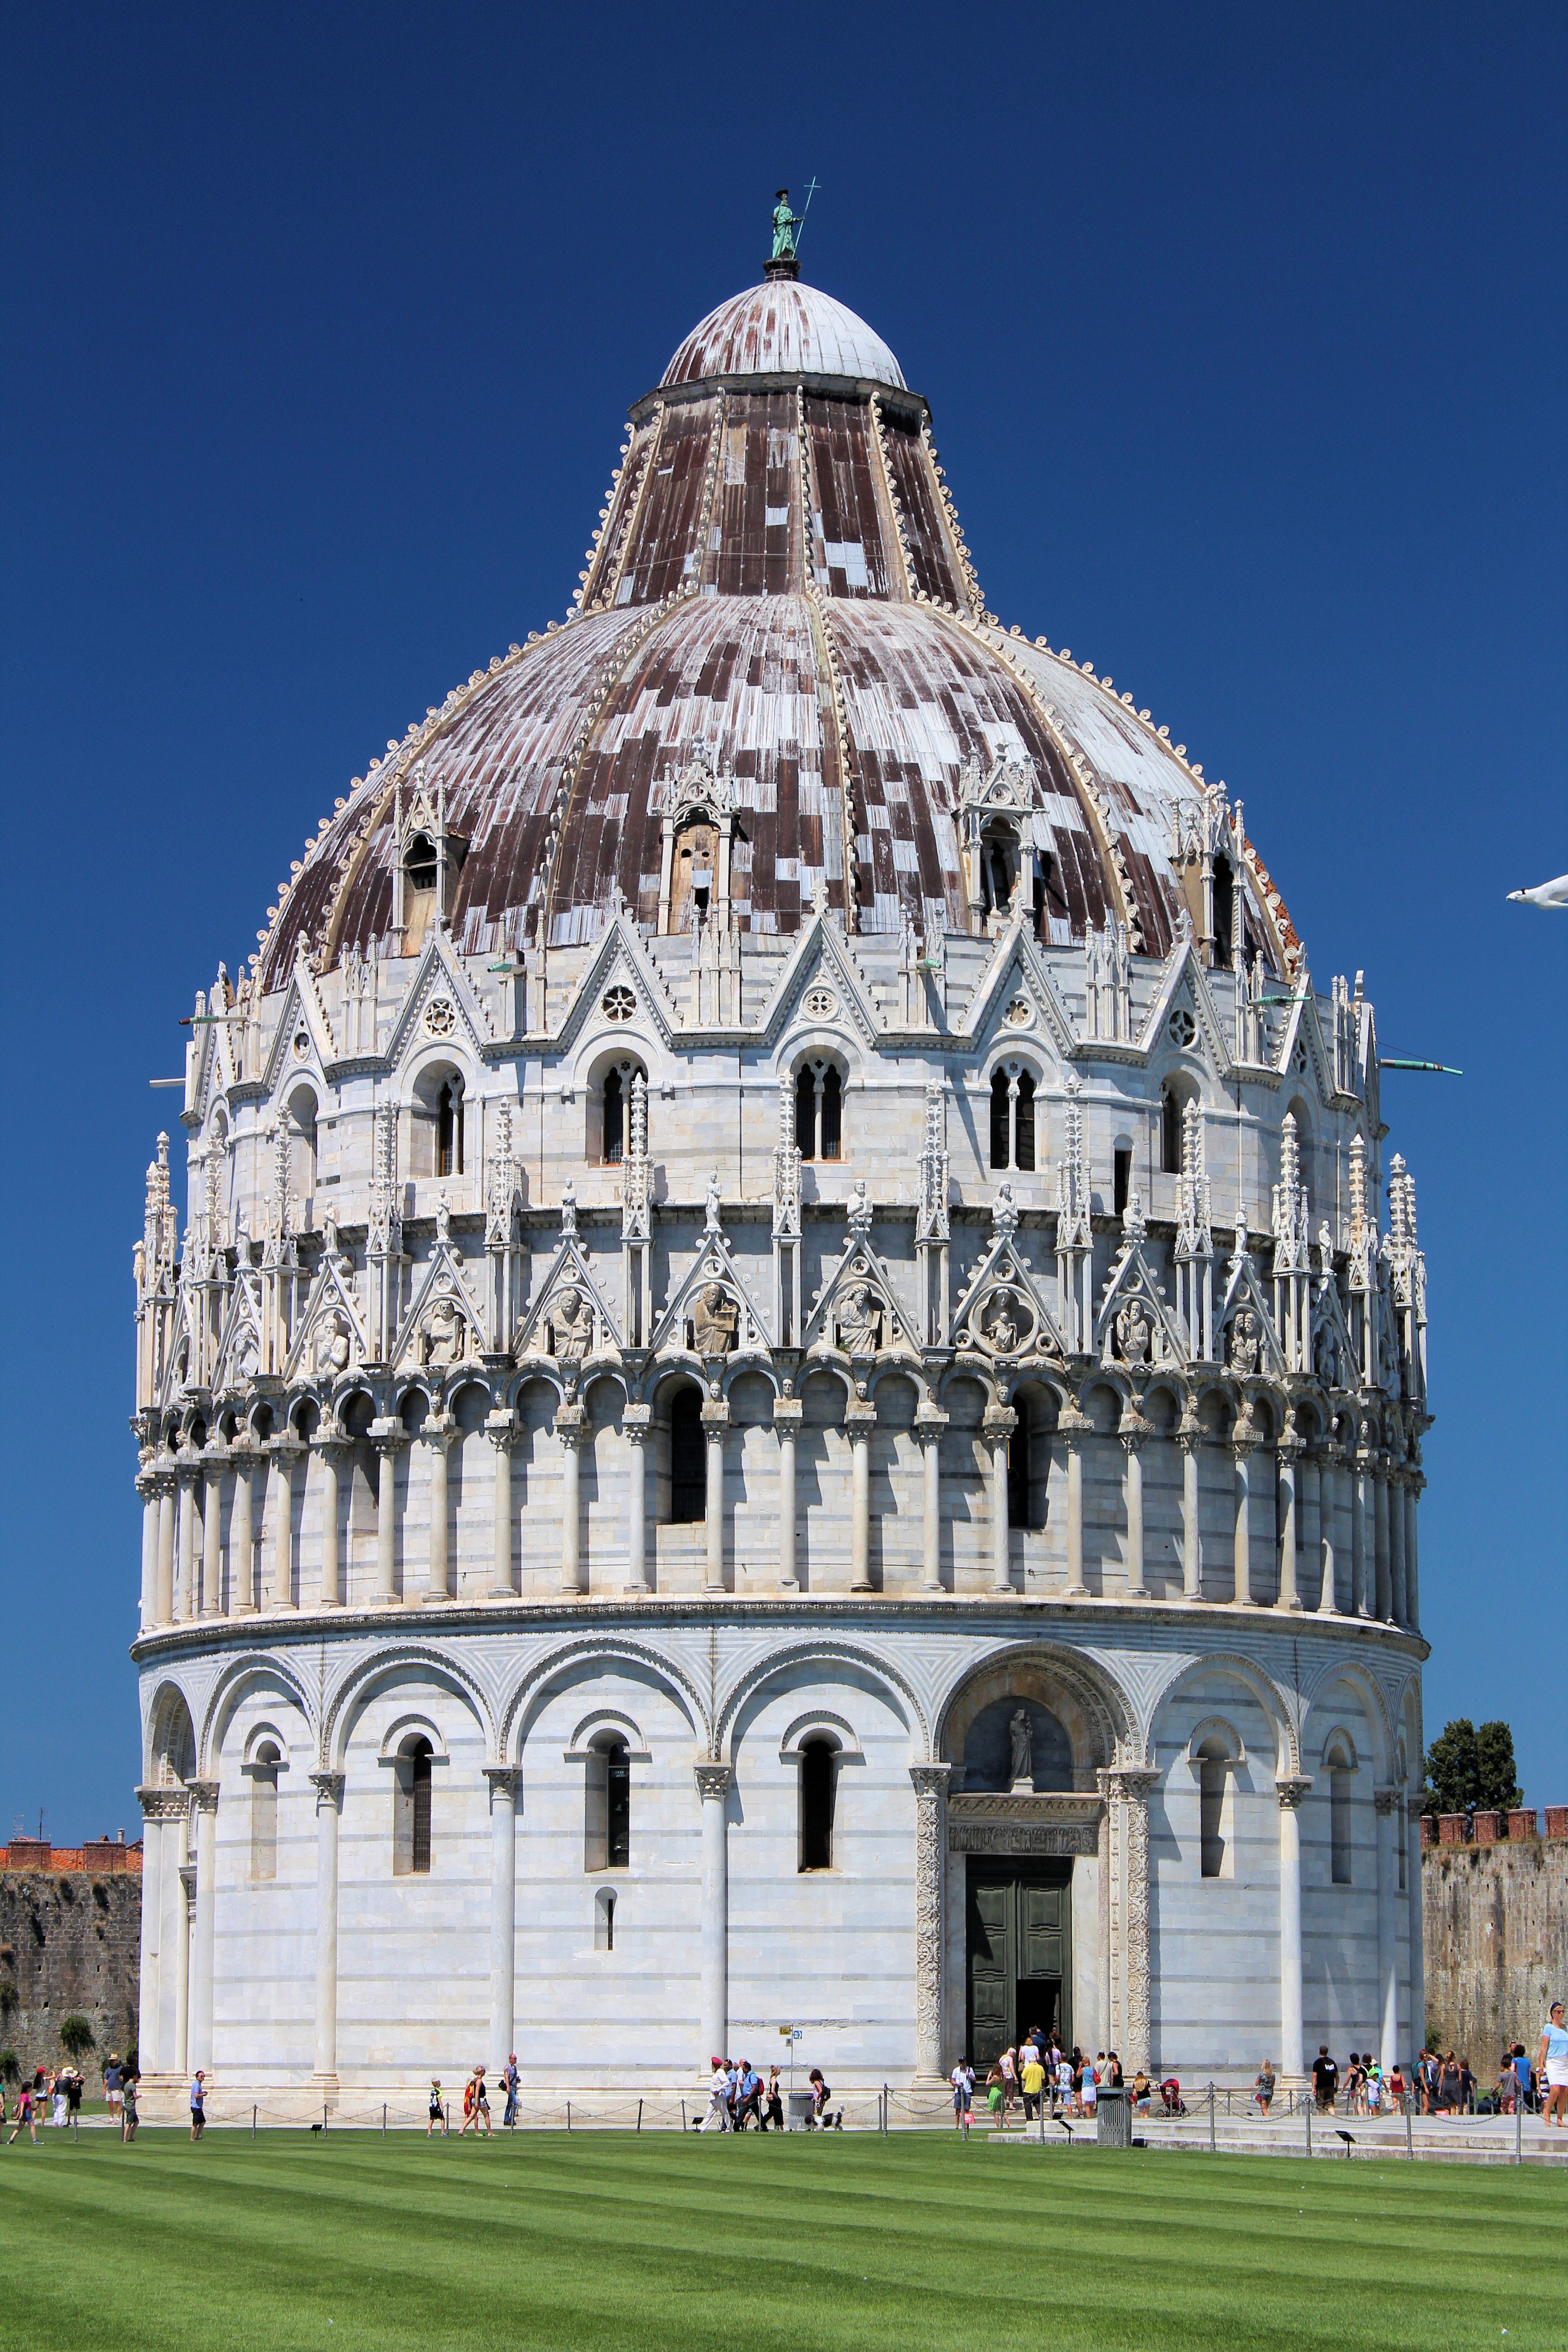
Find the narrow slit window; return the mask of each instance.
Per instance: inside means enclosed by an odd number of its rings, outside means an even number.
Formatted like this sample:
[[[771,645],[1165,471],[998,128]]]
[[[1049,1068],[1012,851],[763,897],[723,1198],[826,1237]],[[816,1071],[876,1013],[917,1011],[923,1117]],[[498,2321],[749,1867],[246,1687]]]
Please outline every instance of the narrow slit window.
[[[800,1805],[801,1810],[800,1873],[832,1869],[837,1755],[831,1744],[825,1739],[807,1740],[801,1751]]]
[[[397,1757],[395,1768],[394,1812],[394,1871],[396,1875],[429,1874],[431,1865],[432,1746],[423,1736],[411,1741]]]
[[[280,1752],[269,1743],[259,1749],[252,1771],[251,1809],[251,1878],[268,1882],[276,1876],[278,1782]]]
[[[464,1127],[462,1089],[456,1081],[447,1081],[441,1087],[437,1100],[437,1145],[436,1174],[440,1178],[464,1173]]]
[[[998,1070],[994,1075],[991,1084],[991,1114],[990,1164],[994,1170],[1005,1171],[1010,1165],[1010,1108],[1007,1076],[1004,1070]]]
[[[606,1750],[606,1864],[612,1868],[624,1868],[629,1865],[629,1815],[630,1769],[629,1754],[626,1743],[616,1741]]]
[[[1114,1151],[1113,1167],[1113,1213],[1120,1216],[1125,1213],[1130,1201],[1132,1154],[1130,1147],[1117,1147]]]
[[[1224,1813],[1226,1771],[1226,1753],[1217,1742],[1205,1742],[1200,1752],[1200,1875],[1207,1879],[1222,1876],[1225,1858]]]
[[[1018,1076],[1016,1118],[1015,1167],[1021,1172],[1034,1172],[1036,1166],[1036,1108],[1034,1078],[1028,1071],[1022,1071]]]
[[[670,1414],[671,1521],[678,1525],[702,1521],[706,1511],[706,1444],[700,1419],[700,1395],[695,1388],[681,1388],[673,1399]]]
[[[830,1064],[823,1073],[819,1133],[820,1156],[823,1160],[838,1160],[842,1155],[842,1085],[838,1070]]]
[[[795,1104],[796,1145],[804,1160],[814,1160],[816,1156],[816,1093],[815,1075],[808,1064],[801,1069],[796,1079]]]
[[[605,1077],[603,1090],[603,1133],[602,1161],[607,1165],[621,1164],[625,1156],[625,1096],[620,1071],[612,1068]]]
[[[1163,1091],[1162,1101],[1162,1171],[1170,1174],[1180,1174],[1182,1168],[1183,1120],[1183,1104],[1174,1088],[1167,1087]]]
[[[1342,1763],[1333,1763],[1330,1770],[1331,1884],[1349,1886],[1352,1881],[1352,1772]]]

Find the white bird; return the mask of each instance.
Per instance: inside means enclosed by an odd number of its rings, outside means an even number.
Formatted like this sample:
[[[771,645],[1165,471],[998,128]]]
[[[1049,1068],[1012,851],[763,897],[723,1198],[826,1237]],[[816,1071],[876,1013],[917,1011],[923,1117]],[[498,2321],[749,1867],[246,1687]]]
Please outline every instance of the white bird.
[[[1523,903],[1545,908],[1559,909],[1568,906],[1568,874],[1535,887],[1518,890],[1508,894],[1509,901]]]

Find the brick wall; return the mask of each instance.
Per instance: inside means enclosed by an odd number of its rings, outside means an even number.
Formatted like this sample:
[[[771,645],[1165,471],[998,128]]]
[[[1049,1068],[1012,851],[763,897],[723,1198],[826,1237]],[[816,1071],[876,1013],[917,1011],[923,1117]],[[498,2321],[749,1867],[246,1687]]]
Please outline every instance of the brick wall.
[[[98,2047],[80,2063],[91,2084],[108,2049],[123,2052],[136,2041],[142,1885],[140,1868],[0,1869],[0,2047],[14,2050],[23,2068],[61,2062],[58,2024],[72,2012],[88,2018]]]
[[[1549,2000],[1568,1996],[1568,1811],[1547,1808],[1545,1838],[1535,1834],[1536,1814],[1477,1815],[1471,1834],[1463,1816],[1444,1817],[1436,1841],[1423,1823],[1422,1881],[1427,2026],[1439,2046],[1468,2055],[1479,2081],[1489,2083],[1505,2043],[1522,2040],[1533,2054]]]

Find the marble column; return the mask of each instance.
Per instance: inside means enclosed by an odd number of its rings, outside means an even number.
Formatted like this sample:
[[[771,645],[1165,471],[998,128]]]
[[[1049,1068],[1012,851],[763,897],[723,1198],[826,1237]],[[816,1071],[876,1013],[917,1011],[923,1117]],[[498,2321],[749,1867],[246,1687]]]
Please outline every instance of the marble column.
[[[1300,1805],[1311,1782],[1306,1776],[1288,1775],[1276,1780],[1279,1811],[1279,1866],[1280,2071],[1287,2083],[1300,2079],[1303,2071],[1303,2015]]]
[[[429,1520],[424,1599],[427,1604],[444,1604],[448,1597],[449,1538],[448,1470],[450,1447],[458,1435],[456,1421],[450,1413],[428,1414],[420,1430],[420,1437],[429,1453]]]
[[[234,1489],[230,1520],[228,1597],[230,1615],[240,1616],[255,1613],[254,1475],[261,1458],[248,1444],[234,1453]]]
[[[1277,1454],[1279,1551],[1278,1607],[1289,1611],[1300,1611],[1301,1604],[1298,1589],[1298,1465],[1302,1450],[1300,1440],[1288,1433],[1281,1437]]]
[[[141,1896],[140,1987],[137,2042],[142,2074],[151,2078],[174,2070],[163,2013],[163,1969],[167,1955],[172,1980],[173,1957],[168,1934],[171,1880],[177,1885],[188,1800],[184,1790],[150,1785],[136,1790],[143,1814],[144,1829]],[[179,1886],[179,1905],[184,1908],[184,1888]]]
[[[582,1574],[579,1471],[579,1451],[586,1418],[583,1407],[574,1404],[558,1405],[554,1419],[554,1431],[562,1450],[562,1498],[561,1549],[559,1585],[563,1593],[576,1593],[585,1589]]]
[[[1351,1614],[1358,1617],[1369,1614],[1366,1535],[1367,1509],[1367,1456],[1357,1448],[1351,1470],[1352,1533],[1351,1538],[1352,1565]]]
[[[1320,1596],[1317,1581],[1321,1557],[1321,1481],[1320,1454],[1304,1450],[1297,1467],[1298,1507],[1300,1533],[1300,1557],[1304,1587],[1300,1595],[1302,1609],[1315,1609]]]
[[[870,1514],[869,1496],[871,1437],[877,1420],[874,1405],[857,1402],[847,1406],[844,1424],[851,1446],[850,1590],[866,1593],[873,1589],[870,1570]]]
[[[324,1770],[309,1776],[316,1793],[318,1848],[315,2022],[313,2080],[319,2084],[335,2084],[337,2069],[338,1930],[338,1847],[340,1817],[344,1788],[344,1774]]]
[[[1147,1598],[1143,1482],[1142,1449],[1146,1438],[1153,1434],[1153,1426],[1139,1418],[1131,1421],[1124,1412],[1119,1433],[1125,1454],[1124,1496],[1127,1528],[1127,1595],[1131,1598]]]
[[[324,1609],[340,1606],[340,1537],[339,1468],[346,1448],[343,1440],[335,1436],[318,1436],[311,1440],[311,1449],[320,1462],[321,1475],[321,1527],[319,1605]]]
[[[1338,1608],[1339,1501],[1341,1449],[1331,1443],[1322,1449],[1320,1477],[1320,1586],[1318,1613],[1334,1614]]]
[[[178,1481],[172,1466],[161,1468],[157,1475],[158,1499],[158,1553],[155,1614],[160,1626],[173,1622],[174,1615],[174,1566],[176,1523],[178,1513]]]
[[[774,1400],[773,1424],[778,1452],[778,1575],[781,1591],[798,1591],[796,1507],[796,1465],[798,1436],[804,1415],[804,1405],[798,1398],[782,1397]]]
[[[1405,1493],[1405,1555],[1407,1622],[1411,1631],[1418,1633],[1420,1624],[1418,1583],[1417,1513],[1418,1499],[1425,1485],[1424,1477],[1418,1469],[1408,1473]]]
[[[376,1585],[371,1599],[373,1606],[385,1607],[396,1604],[397,1530],[396,1471],[398,1454],[407,1444],[407,1436],[400,1420],[391,1418],[373,1422],[369,1433],[377,1456]]]
[[[1008,1500],[1008,1457],[1010,1439],[1017,1425],[1017,1413],[1008,1407],[993,1405],[984,1412],[983,1434],[990,1454],[990,1499],[991,1565],[990,1591],[1000,1597],[1012,1593]]]
[[[1118,1881],[1111,1916],[1121,1923],[1120,1951],[1111,1951],[1112,1976],[1120,1993],[1115,2004],[1119,2041],[1117,2046],[1124,2068],[1146,2068],[1151,2064],[1150,1892],[1148,1799],[1160,1776],[1150,1769],[1116,1768],[1102,1776],[1105,1793],[1117,1813],[1113,1843]]]
[[[701,1804],[701,1828],[700,2066],[705,2067],[710,2057],[727,2055],[727,1948],[728,1937],[727,1804],[733,1769],[726,1763],[704,1760],[695,1767],[697,1787]]]
[[[194,1898],[196,1882],[196,1865],[186,1858],[184,1824],[181,1822],[178,1832],[178,1865],[174,1874],[176,1921],[174,1941],[174,1974],[171,2069],[180,2076],[187,2076],[193,2068],[190,2004]]]
[[[264,1598],[271,1608],[286,1610],[295,1606],[293,1590],[293,1470],[296,1460],[303,1456],[304,1450],[289,1432],[268,1441],[272,1461],[271,1480],[274,1513],[270,1590]]]
[[[950,1416],[924,1403],[917,1412],[914,1426],[922,1454],[922,1590],[930,1594],[942,1592],[941,1442]]]
[[[623,1413],[623,1433],[628,1448],[627,1571],[625,1590],[628,1595],[639,1595],[652,1590],[647,1566],[647,1447],[651,1430],[652,1410],[647,1405],[627,1405]]]
[[[946,1800],[951,1767],[945,1763],[926,1763],[909,1768],[916,1800],[915,1897],[915,2084],[941,2084],[945,2078],[943,2016]]]
[[[219,1790],[216,1781],[206,1780],[189,1783],[195,1804],[197,1840],[195,1914],[190,1968],[188,2064],[193,2072],[199,2067],[210,2073],[213,2065],[214,1965],[216,1903],[216,1818]]]
[[[1406,1889],[1410,2036],[1411,2049],[1403,2053],[1407,2057],[1426,2040],[1425,2015],[1424,1923],[1419,1810],[1416,1791],[1407,1796],[1405,1822],[1406,1843]]]
[[[221,1537],[222,1529],[222,1487],[225,1456],[205,1459],[202,1467],[203,1488],[200,1615],[205,1619],[222,1612],[223,1591]]]
[[[489,1598],[508,1599],[513,1596],[513,1520],[511,1453],[518,1433],[515,1416],[510,1410],[499,1409],[487,1415],[484,1431],[492,1447],[492,1558]],[[575,1553],[580,1541],[577,1500],[578,1450],[575,1443],[563,1450],[563,1463],[569,1459],[570,1513],[565,1508],[567,1498],[563,1494],[563,1590],[578,1590],[580,1562]],[[573,1544],[572,1583],[566,1583],[567,1562],[564,1538],[569,1515]],[[577,1433],[580,1439],[583,1417],[578,1407]]]
[[[705,1479],[705,1553],[704,1591],[710,1592],[724,1591],[724,1478],[725,1433],[729,1424],[729,1407],[723,1401],[705,1401],[700,1412],[706,1445]]]
[[[143,1633],[150,1631],[156,1621],[159,1502],[157,1479],[142,1471],[136,1479],[136,1490],[142,1502],[143,1515],[142,1526],[140,1630]]]
[[[1376,1893],[1378,2009],[1380,2037],[1379,2057],[1385,2069],[1399,2057],[1397,1938],[1396,1933],[1397,1860],[1395,1849],[1396,1811],[1401,1792],[1395,1786],[1374,1787],[1377,1883]]]
[[[516,1790],[521,1773],[514,1767],[487,1766],[484,1769],[489,1788],[491,1832],[491,1881],[489,1967],[490,2066],[498,2080],[510,2054],[514,2026],[516,1870]]]
[[[1380,1465],[1373,1476],[1375,1593],[1374,1614],[1379,1622],[1389,1622],[1393,1614],[1389,1542],[1388,1487],[1384,1468]]]
[[[160,1870],[160,1958],[158,2046],[161,2070],[165,2075],[182,2075],[185,2065],[185,2011],[189,1945],[189,1894],[185,1880],[190,1799],[183,1786],[163,1790]]]
[[[179,1573],[174,1617],[176,1622],[189,1622],[196,1612],[195,1577],[195,1529],[196,1526],[195,1485],[202,1469],[195,1454],[183,1451],[177,1473],[179,1490]]]
[[[1392,1622],[1403,1627],[1408,1623],[1406,1584],[1405,1493],[1403,1469],[1391,1466],[1386,1482]]]
[[[1231,1441],[1234,1466],[1234,1538],[1233,1549],[1234,1600],[1248,1605],[1253,1601],[1250,1551],[1250,1459],[1258,1438],[1245,1422],[1238,1422]]]
[[[1065,1443],[1067,1460],[1067,1591],[1068,1597],[1086,1597],[1088,1591],[1084,1574],[1082,1452],[1083,1438],[1091,1426],[1086,1418],[1079,1415],[1071,1421],[1058,1421],[1058,1433]]]
[[[1202,1566],[1200,1453],[1204,1439],[1201,1425],[1184,1416],[1175,1436],[1183,1459],[1183,1599],[1194,1602],[1202,1598]]]

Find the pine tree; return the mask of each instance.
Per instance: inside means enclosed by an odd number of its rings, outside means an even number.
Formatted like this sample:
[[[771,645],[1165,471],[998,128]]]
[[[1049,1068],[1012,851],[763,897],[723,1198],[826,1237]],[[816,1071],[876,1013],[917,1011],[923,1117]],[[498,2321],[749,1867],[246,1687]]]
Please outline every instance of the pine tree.
[[[1520,1807],[1523,1799],[1518,1783],[1511,1727],[1504,1721],[1496,1720],[1479,1725],[1476,1734],[1478,1780],[1478,1805],[1480,1810],[1504,1811]]]
[[[1431,1814],[1469,1814],[1478,1802],[1479,1780],[1476,1732],[1469,1718],[1458,1718],[1447,1724],[1441,1735],[1429,1747],[1426,1756],[1426,1785],[1422,1811]]]

